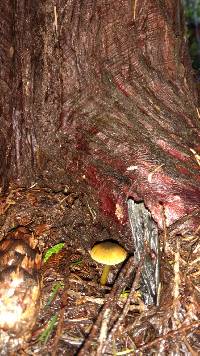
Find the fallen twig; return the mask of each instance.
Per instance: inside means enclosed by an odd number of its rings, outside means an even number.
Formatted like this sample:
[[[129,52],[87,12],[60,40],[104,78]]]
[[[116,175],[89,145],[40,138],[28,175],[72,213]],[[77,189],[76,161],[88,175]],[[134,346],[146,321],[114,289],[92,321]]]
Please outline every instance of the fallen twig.
[[[110,318],[114,309],[115,308],[120,294],[127,284],[132,273],[134,269],[135,265],[134,261],[134,257],[130,257],[125,265],[122,269],[120,274],[111,291],[106,302],[100,311],[97,318],[92,327],[90,333],[87,338],[77,355],[80,356],[85,356],[89,350],[93,340],[95,339],[96,342],[96,340],[97,334],[101,324],[103,317],[105,314],[106,310],[110,309],[109,315],[107,315],[107,319],[106,323],[109,324]]]
[[[143,345],[142,345],[135,350],[135,352],[139,352],[147,349],[150,348],[155,345],[161,343],[159,342],[165,341],[169,338],[171,337],[173,340],[174,343],[175,341],[175,337],[182,333],[183,334],[185,334],[186,331],[192,332],[193,329],[197,328],[200,324],[199,320],[198,322],[195,322],[189,325],[183,326],[175,330],[171,331],[166,334],[159,337]]]
[[[108,344],[112,339],[114,335],[125,318],[129,310],[130,305],[131,301],[133,298],[140,279],[143,265],[144,261],[144,255],[142,259],[141,259],[139,264],[137,270],[134,280],[132,284],[131,290],[128,297],[121,314],[111,329],[107,338],[102,348],[102,354],[104,354],[108,345]]]
[[[102,317],[102,321],[100,331],[98,343],[99,343],[99,347],[98,345],[96,356],[100,356],[102,355],[102,351],[107,338],[109,323],[110,319],[111,311],[108,307],[105,311],[103,316]]]

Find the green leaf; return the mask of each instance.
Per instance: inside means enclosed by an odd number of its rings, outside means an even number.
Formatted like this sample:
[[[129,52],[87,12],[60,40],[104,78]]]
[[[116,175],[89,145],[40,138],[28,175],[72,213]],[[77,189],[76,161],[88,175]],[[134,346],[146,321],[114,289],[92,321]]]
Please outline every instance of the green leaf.
[[[60,252],[63,248],[65,244],[66,243],[58,243],[47,250],[43,258],[44,263],[47,262],[48,259],[54,254],[56,254]]]
[[[42,342],[45,345],[47,342],[51,334],[56,323],[58,319],[58,316],[56,315],[54,315],[50,320],[46,328],[41,334],[38,339],[38,341]]]
[[[63,289],[64,288],[64,284],[61,282],[57,282],[57,283],[53,285],[50,295],[45,306],[46,307],[50,305],[57,293],[58,293],[59,289]]]
[[[126,298],[124,299],[128,298],[129,294],[130,294],[130,290],[128,290],[125,289],[121,292],[120,297],[122,298]]]

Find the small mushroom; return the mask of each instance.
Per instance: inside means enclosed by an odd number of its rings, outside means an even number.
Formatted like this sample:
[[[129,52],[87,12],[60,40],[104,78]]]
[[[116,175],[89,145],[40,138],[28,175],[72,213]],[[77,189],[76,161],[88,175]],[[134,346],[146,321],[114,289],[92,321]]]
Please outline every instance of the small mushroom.
[[[101,285],[105,285],[107,281],[108,274],[110,269],[110,266],[118,264],[122,262],[126,259],[127,255],[127,251],[117,243],[115,242],[108,241],[104,241],[97,244],[91,249],[90,254],[92,259],[99,263],[104,264],[104,266],[100,281]]]

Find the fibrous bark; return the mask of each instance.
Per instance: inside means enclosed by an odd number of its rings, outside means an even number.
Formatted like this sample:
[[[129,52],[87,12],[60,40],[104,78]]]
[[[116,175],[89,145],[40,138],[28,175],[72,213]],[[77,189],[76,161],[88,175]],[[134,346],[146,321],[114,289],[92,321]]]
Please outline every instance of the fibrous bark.
[[[1,27],[1,55],[2,59],[1,80],[1,174],[3,185],[7,182],[28,186],[35,184],[49,186],[55,190],[75,188],[91,197],[90,205],[103,220],[115,225],[120,231],[127,220],[127,212],[126,201],[128,197],[144,202],[161,228],[163,223],[163,209],[168,226],[190,214],[192,215],[178,224],[177,232],[195,231],[198,225],[200,196],[200,182],[198,156],[200,148],[199,132],[200,124],[198,106],[184,32],[183,16],[180,2],[152,0],[68,1],[29,1],[17,0],[0,5]]]

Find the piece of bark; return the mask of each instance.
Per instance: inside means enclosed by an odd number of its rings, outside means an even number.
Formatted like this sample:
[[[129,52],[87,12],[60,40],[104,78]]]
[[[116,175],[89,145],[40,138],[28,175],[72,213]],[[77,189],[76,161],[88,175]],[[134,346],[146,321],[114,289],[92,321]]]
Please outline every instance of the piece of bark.
[[[27,230],[19,227],[13,233],[9,233],[0,243],[0,351],[1,355],[9,355],[16,352],[19,348],[23,347],[31,336],[32,329],[35,323],[40,304],[40,279],[41,255],[37,249],[34,239]]]
[[[151,217],[151,215],[145,207],[143,203],[135,203],[132,199],[128,199],[128,207],[129,219],[132,233],[132,237],[134,241],[135,251],[134,255],[138,264],[143,258],[143,265],[141,275],[141,290],[145,304],[150,305],[157,304],[158,300],[158,291],[160,280],[159,275],[160,255],[159,238],[158,233],[158,229],[155,223]]]

